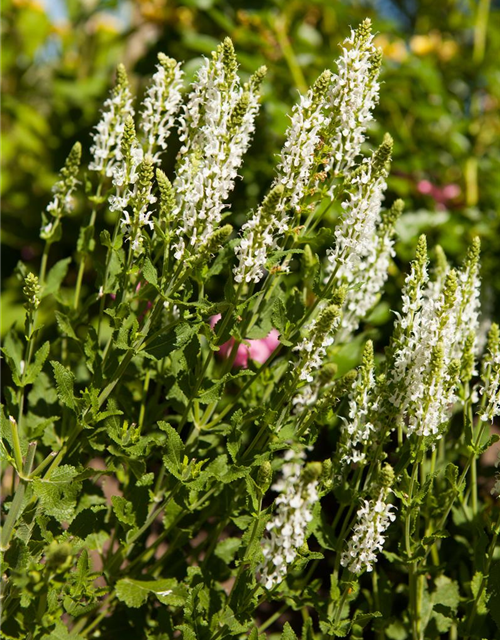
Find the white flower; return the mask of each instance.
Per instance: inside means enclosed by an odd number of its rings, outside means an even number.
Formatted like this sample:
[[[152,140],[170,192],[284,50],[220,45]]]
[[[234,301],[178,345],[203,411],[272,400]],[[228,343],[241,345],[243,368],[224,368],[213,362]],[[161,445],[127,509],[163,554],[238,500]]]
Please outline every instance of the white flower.
[[[151,84],[147,89],[142,106],[140,127],[146,139],[147,153],[153,158],[153,162],[159,163],[161,152],[167,149],[167,139],[174,124],[176,114],[180,107],[182,99],[181,93],[183,73],[180,64],[160,53],[158,57],[160,64],[156,65],[157,71],[153,76]]]
[[[327,275],[334,274],[336,279],[349,284],[353,282],[362,261],[375,262],[377,254],[377,240],[376,229],[380,221],[380,212],[386,186],[385,178],[388,172],[388,164],[392,150],[392,139],[387,135],[385,141],[372,156],[370,160],[365,159],[352,175],[347,188],[348,194],[348,199],[342,203],[343,213],[334,231],[335,245],[328,253]]]
[[[119,64],[117,72],[117,82],[110,97],[105,101],[101,119],[95,128],[96,132],[93,136],[94,145],[90,148],[93,159],[89,165],[89,170],[103,172],[106,176],[111,177],[114,165],[121,157],[121,141],[125,126],[125,122],[128,117],[133,117],[134,111],[132,98],[124,66]]]
[[[334,343],[334,336],[340,324],[341,317],[340,310],[336,305],[331,305],[321,311],[317,319],[312,320],[305,328],[308,333],[292,350],[300,353],[300,362],[296,365],[297,369],[299,380],[304,380],[310,383],[314,380],[313,372],[320,368],[326,355],[326,349]]]
[[[364,461],[366,455],[364,450],[376,428],[372,422],[372,415],[378,408],[373,396],[375,387],[373,342],[367,341],[363,355],[363,361],[349,396],[349,404],[348,419],[343,418],[342,433],[342,446],[343,454],[340,461],[342,465],[350,464]]]
[[[382,491],[377,499],[368,501],[364,500],[357,514],[357,521],[346,549],[341,556],[341,564],[353,573],[360,575],[365,569],[369,572],[373,570],[373,566],[377,561],[377,554],[382,551],[385,540],[384,533],[397,516],[390,511],[395,507],[385,502],[385,490]]]
[[[371,32],[371,22],[367,18],[356,31],[352,30],[350,37],[344,41],[340,58],[337,63],[338,73],[333,79],[329,103],[331,114],[331,126],[332,136],[329,140],[330,151],[327,168],[335,174],[348,171],[352,166],[364,140],[367,126],[373,118],[373,111],[379,99],[379,84],[377,80],[381,61],[381,52],[373,44],[373,36]]]
[[[398,411],[401,420],[406,419],[409,434],[414,433],[419,436],[441,437],[441,426],[448,421],[450,409],[456,401],[456,387],[461,359],[470,330],[466,323],[473,329],[477,324],[479,285],[477,274],[479,247],[477,243],[473,244],[463,269],[459,271],[441,269],[435,282],[430,284],[426,264],[425,238],[421,237],[416,258],[403,291],[403,313],[397,317],[393,342],[394,347],[388,379],[391,392],[390,401]]]
[[[374,307],[387,280],[390,261],[395,254],[394,247],[394,225],[402,211],[403,205],[402,201],[397,200],[390,209],[381,213],[382,219],[376,230],[374,242],[375,250],[359,261],[352,271],[353,286],[348,288],[344,304],[342,325],[338,339],[341,343],[346,341],[349,335],[358,329],[360,322]]]
[[[482,421],[492,422],[495,416],[500,415],[500,341],[499,328],[497,324],[493,323],[490,329],[488,336],[487,351],[483,359],[482,374],[483,385],[479,390],[484,399],[480,416],[479,416]]]
[[[360,150],[367,124],[372,118],[372,111],[378,99],[378,84],[376,80],[380,64],[380,54],[372,44],[371,23],[367,19],[345,42],[338,65],[339,73],[335,77],[327,70],[319,77],[315,84],[293,109],[274,184],[284,187],[282,195],[277,203],[274,217],[263,216],[262,206],[243,227],[241,244],[234,249],[240,261],[234,271],[236,282],[259,282],[265,274],[264,267],[269,253],[278,248],[282,234],[288,230],[290,219],[289,210],[299,213],[311,189],[317,189],[320,174],[325,178],[332,169],[335,173],[349,169]],[[386,184],[382,183],[375,185],[381,192]],[[281,267],[281,271],[287,271],[286,261]],[[378,192],[373,195],[373,200],[378,196]]]
[[[242,88],[236,71],[237,65],[231,41],[228,37],[213,55],[211,60],[206,60],[198,73],[183,114],[180,118],[180,140],[184,143],[180,150],[174,187],[176,193],[177,203],[173,213],[178,222],[175,258],[181,259],[190,246],[192,251],[204,243],[218,227],[221,222],[227,199],[232,189],[244,154],[248,148],[254,129],[254,121],[259,109],[258,85],[263,72],[257,72],[257,76]]]
[[[287,575],[288,567],[297,558],[297,550],[306,542],[307,528],[312,519],[312,507],[318,499],[317,487],[318,483],[316,479],[307,478],[307,467],[304,473],[302,464],[298,462],[289,462],[283,465],[282,478],[271,487],[280,494],[275,500],[276,508],[275,516],[268,522],[266,528],[271,536],[264,539],[262,545],[262,552],[265,560],[258,568],[260,575],[260,582],[269,590],[280,584]]]

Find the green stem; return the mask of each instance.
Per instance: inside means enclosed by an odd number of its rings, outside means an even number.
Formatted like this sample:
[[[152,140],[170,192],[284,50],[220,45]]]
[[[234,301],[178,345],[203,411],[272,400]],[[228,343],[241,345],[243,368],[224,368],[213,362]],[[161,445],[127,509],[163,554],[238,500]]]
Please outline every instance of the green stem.
[[[78,309],[81,290],[84,272],[85,271],[87,254],[84,254],[81,258],[77,277],[73,307],[76,311]],[[97,209],[96,205],[94,205],[91,215],[89,226],[94,227],[96,217]],[[102,181],[98,187],[96,195],[99,198],[102,186]]]
[[[9,548],[11,537],[16,523],[20,515],[25,493],[29,480],[28,480],[32,467],[36,449],[36,442],[29,442],[28,449],[24,465],[15,494],[1,532],[1,543],[0,550],[5,551]]]
[[[22,453],[21,448],[18,430],[18,424],[16,420],[11,416],[9,416],[9,421],[11,429],[11,433],[13,445],[14,457],[16,465],[16,470],[18,474],[21,474],[23,467]]]
[[[495,553],[498,536],[500,532],[500,513],[496,524],[493,529],[493,536],[488,549],[487,556],[487,560],[483,574],[481,577],[481,582],[476,597],[475,597],[471,613],[469,617],[466,634],[464,640],[467,640],[470,636],[474,620],[477,613],[477,609],[483,592],[487,585],[491,564]]]
[[[268,628],[289,608],[289,604],[284,604],[261,625],[258,629],[259,634],[264,632]]]

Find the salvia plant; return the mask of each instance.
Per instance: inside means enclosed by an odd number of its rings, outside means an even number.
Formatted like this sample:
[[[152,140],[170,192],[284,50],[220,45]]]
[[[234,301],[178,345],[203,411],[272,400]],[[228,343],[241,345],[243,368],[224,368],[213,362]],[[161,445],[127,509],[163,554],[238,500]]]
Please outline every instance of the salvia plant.
[[[394,259],[395,230],[404,203],[384,201],[393,148],[390,135],[370,153],[365,138],[378,100],[380,59],[367,19],[344,41],[333,71],[326,70],[293,108],[272,182],[254,211],[232,211],[231,196],[258,120],[265,67],[242,79],[231,40],[227,38],[201,66],[190,88],[185,86],[181,64],[163,55],[139,106],[122,65],[93,132],[86,166],[81,167],[82,146],[73,146],[42,216],[40,236],[44,248],[38,273],[17,265],[26,311],[24,327],[11,327],[2,347],[8,369],[1,415],[3,474],[2,584],[3,638],[25,640],[136,639],[313,638],[494,638],[500,630],[499,480],[479,462],[496,437],[490,427],[500,411],[500,335],[498,325],[480,316],[480,244],[474,237],[462,264],[452,266],[438,247],[429,261],[425,236],[420,237],[386,332],[374,330],[378,305]],[[73,228],[78,215],[83,221],[74,255],[55,261],[54,245]],[[170,144],[179,152],[171,175],[161,165]]]

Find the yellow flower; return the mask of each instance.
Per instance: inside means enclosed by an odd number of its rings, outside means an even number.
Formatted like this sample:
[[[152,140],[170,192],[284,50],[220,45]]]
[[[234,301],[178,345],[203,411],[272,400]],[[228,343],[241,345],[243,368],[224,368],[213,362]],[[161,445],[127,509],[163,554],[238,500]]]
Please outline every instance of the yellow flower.
[[[441,36],[438,32],[434,31],[426,35],[415,35],[410,40],[410,47],[413,52],[414,53],[419,56],[425,56],[440,50],[441,44]]]
[[[385,58],[401,63],[408,57],[408,53],[407,48],[403,40],[398,39],[390,41],[386,36],[380,35],[375,38],[374,42],[375,46],[380,47],[382,50]]]

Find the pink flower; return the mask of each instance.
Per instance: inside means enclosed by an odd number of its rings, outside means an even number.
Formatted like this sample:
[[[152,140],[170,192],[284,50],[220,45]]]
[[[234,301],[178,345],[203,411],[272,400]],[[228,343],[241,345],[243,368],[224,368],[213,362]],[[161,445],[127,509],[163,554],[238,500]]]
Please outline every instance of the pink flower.
[[[445,199],[453,199],[457,198],[460,194],[461,190],[459,186],[455,184],[448,184],[443,187],[442,192],[442,197]]]
[[[417,184],[417,188],[420,193],[425,194],[430,194],[433,190],[433,186],[431,182],[427,180],[422,180]]]
[[[249,344],[239,344],[237,348],[236,355],[232,366],[237,367],[248,368],[248,358],[261,364],[264,363],[279,345],[279,332],[274,328],[264,339],[250,339],[245,342]],[[221,345],[218,353],[221,358],[226,359],[230,357],[235,342],[234,338],[230,338],[230,340]],[[213,330],[222,315],[218,314],[210,318],[210,325]]]
[[[447,202],[455,199],[460,195],[461,190],[458,184],[448,184],[441,188],[427,180],[422,180],[417,183],[417,190],[421,193],[429,196],[434,199],[440,209],[444,209]]]

